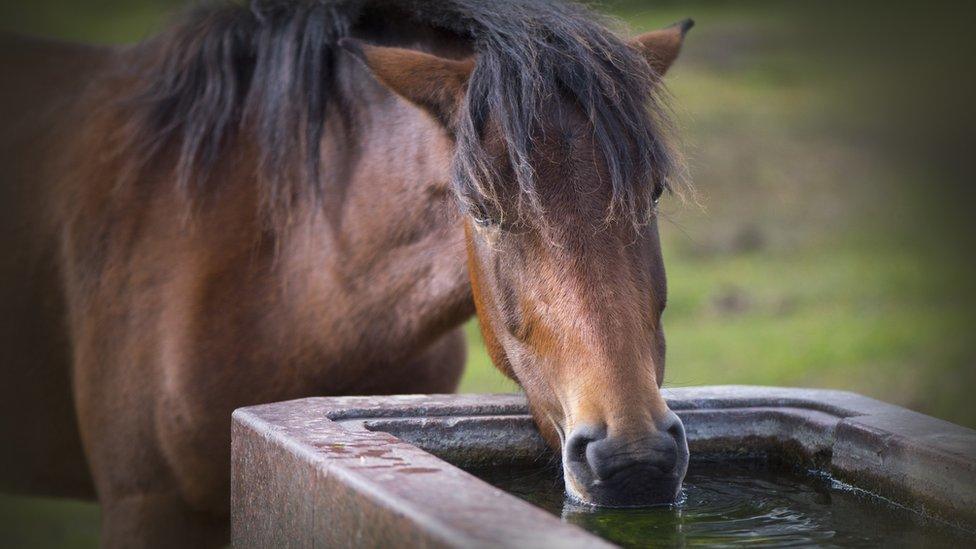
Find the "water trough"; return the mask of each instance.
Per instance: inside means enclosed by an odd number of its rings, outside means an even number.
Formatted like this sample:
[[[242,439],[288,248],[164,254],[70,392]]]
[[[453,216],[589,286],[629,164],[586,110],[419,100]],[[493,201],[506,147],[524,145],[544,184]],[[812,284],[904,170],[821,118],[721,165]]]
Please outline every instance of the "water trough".
[[[612,546],[608,542],[484,482],[463,470],[530,462],[552,455],[535,429],[523,397],[515,395],[418,395],[381,397],[319,397],[243,408],[234,412],[232,459],[232,532],[234,547],[390,546],[470,547],[475,546],[582,547]],[[665,390],[665,399],[684,421],[692,456],[761,457],[827,473],[835,478],[966,530],[976,530],[976,431],[850,392],[741,386],[717,386]]]

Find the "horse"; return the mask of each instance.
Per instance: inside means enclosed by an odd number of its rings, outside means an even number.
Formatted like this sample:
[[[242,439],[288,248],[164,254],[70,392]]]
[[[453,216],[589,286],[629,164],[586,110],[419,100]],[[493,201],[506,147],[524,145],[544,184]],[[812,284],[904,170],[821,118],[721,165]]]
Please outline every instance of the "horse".
[[[666,351],[661,319],[666,304],[666,281],[657,225],[657,201],[680,183],[682,170],[661,78],[679,54],[690,20],[626,40],[614,23],[579,5],[551,0],[413,0],[305,1],[254,0],[191,9],[155,36],[132,46],[93,47],[14,37],[3,38],[2,147],[3,328],[3,489],[10,491],[97,499],[102,509],[102,544],[116,546],[220,546],[228,540],[230,415],[237,407],[317,395],[455,392],[466,357],[461,325],[476,313],[492,362],[523,389],[541,434],[560,453],[568,496],[587,504],[614,506],[648,505],[674,501],[687,468],[688,450],[682,425],[660,394]]]

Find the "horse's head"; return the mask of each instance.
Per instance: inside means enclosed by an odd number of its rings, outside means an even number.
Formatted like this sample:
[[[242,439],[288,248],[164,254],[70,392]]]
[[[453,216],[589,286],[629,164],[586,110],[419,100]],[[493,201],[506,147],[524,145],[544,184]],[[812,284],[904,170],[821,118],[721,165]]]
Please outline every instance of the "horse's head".
[[[527,135],[519,136],[511,121],[498,119],[498,104],[514,98],[492,95],[493,90],[476,90],[475,66],[484,60],[451,60],[413,51],[346,42],[345,46],[358,55],[383,84],[431,114],[452,133],[457,150],[456,190],[467,215],[465,222],[470,277],[482,331],[494,364],[524,387],[538,426],[551,444],[561,446],[567,492],[582,501],[602,505],[644,505],[674,501],[687,469],[688,451],[682,422],[667,406],[659,390],[665,368],[665,345],[661,319],[666,300],[665,274],[653,205],[667,183],[655,176],[654,155],[642,156],[635,148],[647,145],[621,129],[602,125],[564,82],[532,109]],[[652,87],[676,57],[689,22],[638,37],[627,51],[651,77],[641,80]],[[651,158],[644,167],[620,166],[639,158]],[[472,93],[483,93],[487,109],[475,104]],[[481,154],[477,162],[457,158],[463,154]],[[528,145],[513,152],[512,136]],[[620,157],[608,158],[608,143],[620,153]],[[609,100],[598,103],[600,109],[616,103]],[[484,69],[504,72],[505,67],[491,66]],[[643,99],[650,102],[651,88]]]

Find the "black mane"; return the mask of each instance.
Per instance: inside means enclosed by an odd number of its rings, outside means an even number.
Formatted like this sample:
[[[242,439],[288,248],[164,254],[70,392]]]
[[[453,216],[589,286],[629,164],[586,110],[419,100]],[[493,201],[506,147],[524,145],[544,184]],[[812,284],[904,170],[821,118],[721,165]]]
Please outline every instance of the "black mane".
[[[498,204],[496,176],[478,138],[487,118],[499,121],[522,198],[534,206],[537,184],[529,161],[533,134],[545,101],[558,93],[576,101],[591,121],[595,139],[609,165],[613,192],[612,213],[639,221],[647,217],[654,192],[669,187],[677,164],[665,138],[669,127],[663,106],[650,92],[659,88],[646,62],[611,31],[605,21],[578,4],[553,0],[253,0],[248,4],[228,3],[191,10],[175,27],[140,47],[150,59],[140,69],[142,86],[132,99],[143,117],[136,141],[142,159],[152,159],[165,148],[178,146],[177,180],[183,189],[201,184],[219,159],[228,140],[245,126],[258,150],[269,205],[288,203],[310,191],[321,195],[319,146],[328,112],[341,112],[341,107],[330,110],[337,97],[334,70],[341,49],[336,46],[367,9],[379,13],[391,4],[425,24],[450,31],[472,42],[478,57],[457,131],[455,185],[464,201]]]

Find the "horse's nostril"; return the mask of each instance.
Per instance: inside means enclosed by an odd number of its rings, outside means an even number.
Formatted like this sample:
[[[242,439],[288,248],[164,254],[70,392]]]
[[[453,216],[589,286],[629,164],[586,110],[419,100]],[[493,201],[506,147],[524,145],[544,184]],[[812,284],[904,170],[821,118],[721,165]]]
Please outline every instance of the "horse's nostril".
[[[679,448],[686,444],[685,439],[685,426],[674,412],[668,411],[667,415],[664,418],[658,425],[660,430],[668,434]]]
[[[606,429],[601,427],[589,426],[580,426],[573,430],[566,442],[564,459],[569,462],[587,463],[587,449],[591,443],[604,438]]]
[[[669,412],[669,417],[666,432],[680,445],[684,443],[685,437],[685,430],[682,422],[673,412]]]

